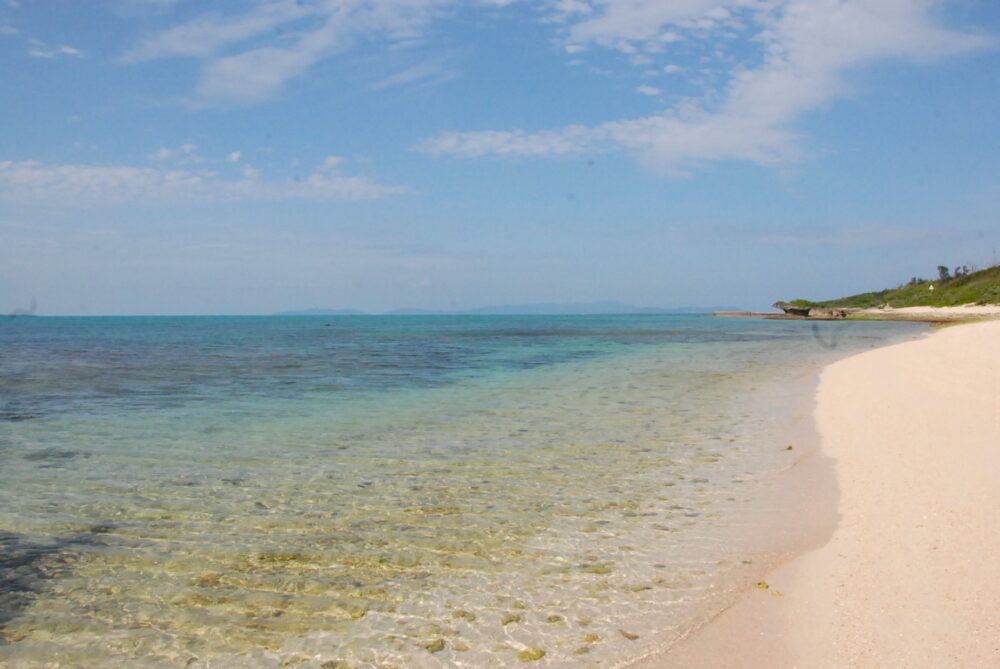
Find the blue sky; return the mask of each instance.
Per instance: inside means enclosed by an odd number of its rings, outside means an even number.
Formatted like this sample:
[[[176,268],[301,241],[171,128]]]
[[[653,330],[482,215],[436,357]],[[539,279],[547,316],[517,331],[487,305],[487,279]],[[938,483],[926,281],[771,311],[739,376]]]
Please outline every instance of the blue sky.
[[[270,0],[204,3],[188,0],[0,1],[0,125],[0,312],[36,302],[44,314],[259,313],[310,307],[451,309],[510,303],[618,300],[648,306],[719,305],[762,308],[779,298],[840,296],[934,274],[937,264],[987,266],[1000,246],[1000,7],[991,0],[484,0]]]

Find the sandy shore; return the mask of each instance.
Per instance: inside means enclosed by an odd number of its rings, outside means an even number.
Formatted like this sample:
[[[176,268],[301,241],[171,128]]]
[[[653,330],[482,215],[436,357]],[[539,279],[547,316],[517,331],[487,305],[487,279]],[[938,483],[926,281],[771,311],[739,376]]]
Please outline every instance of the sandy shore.
[[[741,601],[663,656],[647,659],[636,667],[746,668],[905,667],[1000,667],[1000,320],[948,328],[920,340],[871,351],[835,363],[823,371],[818,390],[816,420],[824,453],[835,460],[840,520],[828,543],[789,562],[769,575]]]
[[[995,319],[1000,318],[1000,305],[966,305],[968,306],[945,307],[910,307],[883,309],[874,308],[861,310],[856,316],[882,320],[910,320],[940,322],[981,319]]]

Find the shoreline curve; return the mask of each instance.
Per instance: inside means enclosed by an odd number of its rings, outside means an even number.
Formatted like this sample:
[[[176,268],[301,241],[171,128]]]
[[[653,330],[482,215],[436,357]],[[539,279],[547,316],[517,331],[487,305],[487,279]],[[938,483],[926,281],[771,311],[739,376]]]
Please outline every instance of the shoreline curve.
[[[776,568],[736,603],[667,651],[629,666],[638,669],[685,667],[738,668],[828,667],[1000,667],[1000,560],[1000,520],[994,511],[1000,507],[1000,320],[945,328],[923,338],[861,353],[830,364],[821,374],[814,417],[823,454],[833,459],[839,492],[838,522],[827,544],[797,556]]]

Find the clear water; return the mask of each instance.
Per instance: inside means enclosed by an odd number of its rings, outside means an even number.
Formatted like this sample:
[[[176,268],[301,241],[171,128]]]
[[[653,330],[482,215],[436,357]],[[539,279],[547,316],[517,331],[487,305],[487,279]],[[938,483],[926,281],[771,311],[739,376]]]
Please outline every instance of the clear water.
[[[443,317],[25,318],[0,320],[0,665],[23,667],[371,667],[614,666],[679,636],[732,596],[760,547],[750,539],[769,526],[756,504],[790,456],[775,443],[782,412],[760,411],[769,398],[788,404],[779,390],[832,358],[921,332],[908,324],[725,320],[702,316],[564,317]]]

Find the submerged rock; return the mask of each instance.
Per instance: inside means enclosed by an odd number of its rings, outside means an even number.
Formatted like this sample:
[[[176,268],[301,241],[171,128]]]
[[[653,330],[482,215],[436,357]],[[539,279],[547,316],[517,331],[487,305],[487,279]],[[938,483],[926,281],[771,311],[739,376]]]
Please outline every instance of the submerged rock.
[[[540,660],[546,655],[546,651],[536,648],[529,648],[517,653],[517,659],[521,662],[528,662]]]
[[[445,646],[445,640],[438,638],[440,639],[435,639],[423,645],[426,650],[432,653],[436,653],[444,650]]]
[[[24,459],[30,461],[46,461],[55,460],[53,461],[73,459],[80,453],[71,450],[54,448],[47,448],[28,453],[24,455]]]

